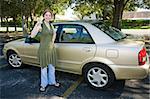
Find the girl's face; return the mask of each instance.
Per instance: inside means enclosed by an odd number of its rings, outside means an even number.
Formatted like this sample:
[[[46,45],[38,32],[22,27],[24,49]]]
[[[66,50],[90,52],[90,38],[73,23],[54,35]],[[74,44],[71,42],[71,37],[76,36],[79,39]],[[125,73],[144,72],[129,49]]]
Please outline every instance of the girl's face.
[[[44,15],[44,17],[45,21],[49,22],[52,18],[52,16],[50,12],[46,12]]]

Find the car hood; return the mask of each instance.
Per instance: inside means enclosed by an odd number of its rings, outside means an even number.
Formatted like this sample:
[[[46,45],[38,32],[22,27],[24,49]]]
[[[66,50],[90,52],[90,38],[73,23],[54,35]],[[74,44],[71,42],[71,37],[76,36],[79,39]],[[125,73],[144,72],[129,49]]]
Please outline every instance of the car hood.
[[[23,39],[20,39],[8,42],[8,45],[10,43],[14,43],[21,42],[25,40],[25,38],[21,38]]]
[[[14,45],[12,46],[17,46],[19,44],[24,42],[25,38],[21,38],[23,39],[20,39],[8,42],[9,43],[6,43],[4,47],[8,47]]]

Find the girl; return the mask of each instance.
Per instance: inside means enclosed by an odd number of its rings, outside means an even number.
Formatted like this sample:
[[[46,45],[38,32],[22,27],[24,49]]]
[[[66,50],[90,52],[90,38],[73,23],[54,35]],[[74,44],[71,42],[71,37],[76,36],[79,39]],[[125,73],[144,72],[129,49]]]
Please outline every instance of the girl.
[[[40,39],[40,44],[38,52],[38,56],[41,68],[41,84],[40,91],[45,91],[48,84],[50,85],[54,85],[54,86],[58,87],[61,85],[58,83],[56,83],[55,76],[55,70],[54,66],[56,66],[57,60],[56,50],[54,46],[54,42],[56,37],[56,32],[55,34],[54,29],[50,21],[51,21],[52,17],[52,12],[48,10],[45,10],[43,14],[43,16],[44,20],[41,22],[37,22],[33,29],[31,33],[31,38],[35,37],[40,30],[41,34]]]

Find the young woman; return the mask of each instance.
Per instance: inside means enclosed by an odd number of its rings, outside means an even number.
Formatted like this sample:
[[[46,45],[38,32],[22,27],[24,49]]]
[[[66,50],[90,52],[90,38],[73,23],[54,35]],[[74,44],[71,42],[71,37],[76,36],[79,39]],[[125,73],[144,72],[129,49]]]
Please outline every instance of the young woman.
[[[40,44],[38,52],[38,56],[41,68],[41,78],[40,91],[45,91],[48,84],[51,85],[55,85],[53,86],[59,87],[60,85],[60,84],[56,82],[55,77],[55,70],[54,65],[55,67],[57,63],[57,59],[56,50],[54,46],[54,42],[56,37],[56,32],[55,34],[54,29],[50,21],[52,20],[52,15],[53,15],[51,11],[47,10],[45,10],[43,14],[43,18],[44,18],[42,22],[37,22],[32,31],[31,32],[31,38],[35,37],[40,30],[41,34],[40,39]]]

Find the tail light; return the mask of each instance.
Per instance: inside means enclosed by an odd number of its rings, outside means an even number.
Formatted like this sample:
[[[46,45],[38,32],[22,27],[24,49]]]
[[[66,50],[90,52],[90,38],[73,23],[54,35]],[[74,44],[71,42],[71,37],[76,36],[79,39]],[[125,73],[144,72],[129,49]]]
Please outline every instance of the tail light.
[[[146,62],[146,49],[144,48],[139,52],[138,57],[139,61],[139,65],[144,65]]]

